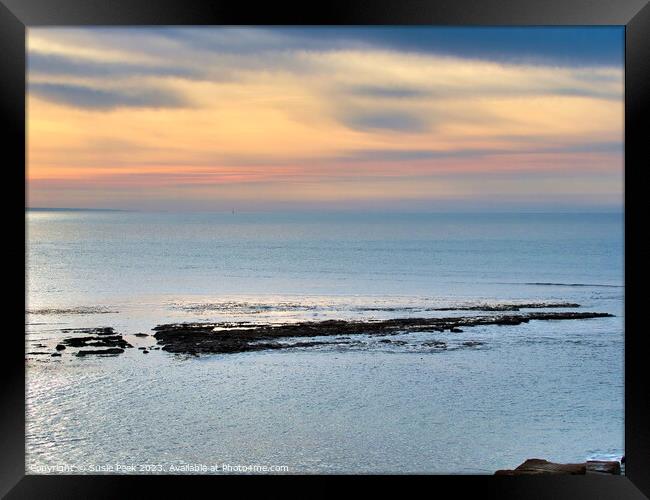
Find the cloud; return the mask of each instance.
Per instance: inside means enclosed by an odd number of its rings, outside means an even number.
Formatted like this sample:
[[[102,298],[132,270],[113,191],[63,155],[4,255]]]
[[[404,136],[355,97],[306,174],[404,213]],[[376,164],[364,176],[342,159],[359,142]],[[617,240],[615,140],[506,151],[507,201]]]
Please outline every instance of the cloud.
[[[251,28],[228,27],[217,30],[206,28],[167,28],[159,31],[161,35],[200,50],[214,50],[236,54],[250,54],[262,52],[291,50],[322,51],[358,49],[365,50],[388,50],[401,52],[443,55],[515,64],[564,66],[623,65],[623,27],[546,27],[542,28],[486,27],[412,27],[299,27]]]
[[[369,104],[382,100],[431,103],[454,99],[492,97],[572,96],[613,100],[622,100],[623,86],[621,67],[574,67],[516,63],[481,59],[468,59],[432,49],[426,38],[441,40],[437,29],[420,30],[416,39],[410,29],[338,30],[219,28],[190,28],[31,30],[28,58],[29,79],[41,83],[72,83],[101,88],[108,77],[114,85],[129,86],[131,80],[142,77],[223,82],[255,83],[269,80],[273,77],[292,78],[333,103],[341,101],[345,109],[360,99]],[[421,38],[423,50],[414,52],[395,50],[402,45],[379,43],[383,35],[396,37],[398,33],[412,44]],[[374,120],[360,116],[359,123],[378,121],[380,129],[384,119]],[[410,121],[415,130],[422,116],[401,122]],[[414,114],[407,109],[395,110],[397,114]],[[457,39],[457,32],[453,31],[446,35]],[[466,35],[475,40],[470,30]],[[348,122],[356,127],[354,118]]]
[[[100,110],[108,110],[123,107],[154,108],[169,108],[186,106],[187,102],[178,94],[172,91],[157,89],[120,88],[119,90],[107,90],[78,85],[49,83],[30,83],[28,87],[30,93],[47,100],[79,108],[84,108]]]
[[[357,192],[369,197],[409,198],[420,186],[419,175],[455,176],[455,192],[462,196],[475,197],[477,173],[526,172],[572,172],[592,185],[594,172],[617,172],[621,169],[623,125],[623,66],[607,55],[599,60],[596,49],[586,55],[589,37],[578,29],[565,36],[560,29],[534,31],[526,44],[525,30],[514,32],[487,29],[478,31],[429,28],[149,28],[29,29],[28,93],[36,98],[29,105],[29,175],[45,193],[49,181],[61,191],[82,190],[88,185],[109,186],[125,194],[130,185],[154,191],[184,185],[182,197],[205,196],[211,185],[228,185],[232,199],[247,192],[241,186],[258,182],[254,195],[262,204],[273,195],[278,201],[289,191],[310,182],[310,196],[333,200],[354,180]],[[609,37],[594,35],[598,51],[621,33]],[[87,113],[72,112],[79,109],[100,112],[89,125]],[[572,54],[570,40],[581,39],[576,52]],[[549,189],[550,183],[530,187],[531,191]],[[439,177],[421,195],[429,196]]]
[[[192,79],[201,77],[202,73],[199,69],[186,67],[178,64],[160,65],[150,65],[127,62],[100,61],[85,58],[73,57],[57,54],[47,54],[39,52],[28,53],[27,68],[30,75],[38,76],[51,75],[62,75],[87,78],[104,77],[119,78],[139,76],[178,77]]]
[[[351,150],[341,155],[340,159],[349,161],[368,162],[380,162],[423,161],[435,159],[445,159],[484,158],[492,156],[517,155],[536,155],[559,154],[591,153],[621,155],[623,151],[623,143],[619,141],[605,142],[590,142],[572,143],[556,145],[524,144],[514,148],[464,148],[445,150],[376,149]]]
[[[413,88],[394,86],[364,85],[360,85],[341,90],[355,96],[385,99],[406,99],[427,97],[431,96],[431,93],[425,89],[419,88]]]
[[[426,131],[429,127],[428,121],[417,114],[404,111],[361,111],[359,112],[347,111],[341,116],[341,121],[349,127],[357,130],[364,131],[384,130],[396,132],[403,132],[418,133]]]

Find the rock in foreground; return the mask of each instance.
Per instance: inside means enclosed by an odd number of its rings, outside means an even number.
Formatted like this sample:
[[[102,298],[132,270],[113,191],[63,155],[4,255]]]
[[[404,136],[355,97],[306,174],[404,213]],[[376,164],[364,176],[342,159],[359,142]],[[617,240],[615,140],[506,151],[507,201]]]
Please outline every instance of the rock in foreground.
[[[619,475],[621,472],[621,467],[619,461],[588,461],[584,463],[566,464],[555,463],[540,459],[529,459],[513,470],[497,470],[494,475],[507,475],[511,476],[528,475],[544,475],[548,474],[563,475],[583,475],[593,473],[599,473]]]

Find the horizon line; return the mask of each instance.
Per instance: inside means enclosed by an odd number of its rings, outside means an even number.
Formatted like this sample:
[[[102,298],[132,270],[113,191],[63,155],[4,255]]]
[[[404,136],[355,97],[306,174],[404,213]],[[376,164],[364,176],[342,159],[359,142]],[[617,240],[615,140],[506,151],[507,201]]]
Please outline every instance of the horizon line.
[[[624,214],[625,206],[619,207],[568,208],[556,210],[550,210],[546,208],[521,207],[514,209],[505,209],[473,208],[464,210],[456,208],[444,209],[409,209],[353,208],[316,208],[302,207],[298,210],[290,208],[246,210],[240,210],[235,208],[213,209],[198,209],[130,208],[106,208],[84,207],[25,207],[25,211],[56,211],[121,212],[158,213],[236,213],[246,214],[263,213],[282,213],[302,211],[328,213],[348,213],[352,212],[361,213],[374,213],[415,214],[481,213],[502,214],[562,214]]]

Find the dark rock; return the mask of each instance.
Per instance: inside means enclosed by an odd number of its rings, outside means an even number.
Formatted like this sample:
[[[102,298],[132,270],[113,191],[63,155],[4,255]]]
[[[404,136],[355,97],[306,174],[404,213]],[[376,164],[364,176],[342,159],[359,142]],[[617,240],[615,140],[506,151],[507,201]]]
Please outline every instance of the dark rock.
[[[78,328],[62,329],[62,331],[67,332],[77,333],[89,335],[114,335],[115,333],[113,327],[99,327],[95,328]]]
[[[61,353],[55,352],[56,353],[52,353],[51,356],[52,357],[61,357]]]
[[[452,327],[451,329],[450,327],[450,332],[455,333],[461,333],[464,331],[461,329],[456,327]]]
[[[123,353],[125,349],[117,348],[107,348],[109,349],[97,350],[81,350],[76,353],[76,356],[97,355],[114,355]]]
[[[513,470],[497,470],[494,475],[542,475],[546,474],[567,475],[584,475],[586,472],[586,464],[562,464],[554,463],[541,459],[529,459]]]
[[[402,318],[377,321],[353,321],[333,320],[284,324],[267,324],[246,326],[234,325],[230,323],[189,323],[160,325],[154,328],[154,336],[163,350],[174,353],[191,354],[228,353],[297,347],[298,344],[279,343],[280,339],[330,336],[375,335],[387,336],[399,333],[443,331],[461,327],[469,327],[491,325],[519,325],[534,320],[575,320],[608,317],[614,316],[608,313],[586,312],[534,312],[525,314],[435,318]],[[321,341],[308,345],[322,345]]]
[[[143,354],[147,354],[150,352],[147,350],[143,350]]]
[[[85,347],[87,342],[95,341],[95,337],[82,337],[78,338],[72,337],[71,338],[67,338],[62,341],[69,347]]]
[[[319,346],[324,345],[333,345],[329,342],[317,341],[311,341],[309,342],[281,343],[274,342],[270,343],[259,343],[254,345],[255,349],[253,350],[270,350],[277,349],[298,348],[302,348]]]
[[[65,350],[66,348],[66,346],[61,344],[57,344],[59,345],[56,345],[55,349],[58,351]]]
[[[119,347],[123,348],[128,347],[134,347],[121,337],[121,335],[102,335],[104,336],[82,337],[70,337],[63,340],[63,347],[67,346],[70,347]]]
[[[134,336],[139,337],[146,337],[151,336],[145,333],[135,333]]]
[[[586,463],[572,464],[559,464],[540,459],[529,459],[513,470],[498,470],[494,475],[528,475],[551,474],[579,475],[590,474],[605,474],[620,475],[621,471],[621,464],[617,461],[587,461]]]
[[[432,341],[428,342],[424,342],[422,345],[426,347],[445,348],[447,347],[447,344],[443,341]]]
[[[97,335],[112,335],[115,333],[113,328],[109,327],[105,328],[98,328],[94,329],[94,333]]]

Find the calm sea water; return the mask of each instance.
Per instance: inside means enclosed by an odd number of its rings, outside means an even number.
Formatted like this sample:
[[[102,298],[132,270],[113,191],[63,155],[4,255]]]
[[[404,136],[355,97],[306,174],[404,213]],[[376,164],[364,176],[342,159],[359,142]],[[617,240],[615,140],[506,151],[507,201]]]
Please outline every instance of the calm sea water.
[[[89,472],[90,466],[181,466],[189,464],[286,465],[290,472],[378,472],[491,473],[534,457],[560,461],[582,461],[591,457],[621,457],[624,439],[623,332],[623,218],[621,214],[234,214],[61,211],[28,211],[27,216],[27,352],[51,352],[68,327],[112,326],[136,346],[150,346],[153,339],[132,336],[164,322],[238,320],[266,322],[343,318],[370,319],[448,314],[428,310],[433,307],[521,301],[567,301],[581,303],[581,310],[613,313],[616,317],[580,321],[536,322],[517,326],[469,328],[460,334],[435,334],[451,346],[445,351],[422,348],[412,333],[405,345],[385,345],[367,337],[359,347],[326,347],[184,358],[155,350],[145,356],[134,348],[117,357],[87,358],[27,354],[27,471],[42,473],[45,467],[77,467],[76,472]],[[485,343],[477,348],[459,348],[467,339]]]

